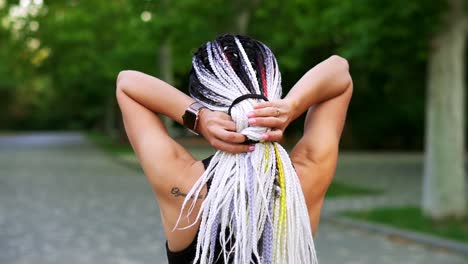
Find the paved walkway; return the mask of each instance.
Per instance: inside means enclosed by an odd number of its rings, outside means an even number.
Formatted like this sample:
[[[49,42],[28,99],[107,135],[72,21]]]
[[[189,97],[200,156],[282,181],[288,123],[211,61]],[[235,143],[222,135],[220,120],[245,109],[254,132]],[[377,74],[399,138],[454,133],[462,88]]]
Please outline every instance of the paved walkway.
[[[15,136],[0,135],[0,264],[47,264],[51,263],[88,264],[166,263],[164,248],[164,236],[161,228],[159,212],[152,192],[144,176],[140,171],[117,162],[114,158],[91,145],[80,133],[37,134]],[[347,264],[388,263],[467,264],[468,259],[449,253],[404,243],[325,222],[321,223],[316,241],[320,263],[325,264],[343,263]]]

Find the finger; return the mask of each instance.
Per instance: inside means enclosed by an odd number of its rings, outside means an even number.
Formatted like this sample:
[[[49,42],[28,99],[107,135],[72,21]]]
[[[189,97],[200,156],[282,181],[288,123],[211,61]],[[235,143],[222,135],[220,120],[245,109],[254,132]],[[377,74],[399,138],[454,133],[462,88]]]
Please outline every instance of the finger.
[[[214,141],[213,139],[212,146],[215,148],[219,150],[225,151],[231,153],[240,153],[252,151],[255,149],[255,146],[253,145],[237,144],[233,144],[225,142],[224,142],[221,140],[215,139]]]
[[[274,142],[281,141],[283,137],[283,131],[278,129],[279,130],[273,130],[269,131],[262,135],[262,139],[266,141],[270,141]]]
[[[230,120],[220,120],[219,122],[219,126],[220,126],[224,129],[228,131],[234,131],[235,133],[236,129],[236,123],[234,121]]]
[[[228,131],[223,129],[218,129],[213,135],[218,139],[227,143],[243,143],[246,139],[245,135],[244,135],[240,133]]]
[[[281,126],[282,125],[282,121],[279,119],[275,117],[259,117],[255,118],[249,118],[249,125],[254,126],[259,126],[263,127],[276,128]]]
[[[256,103],[258,104],[254,105],[254,109],[258,109],[267,107],[271,107],[274,106],[274,101],[263,101],[265,102]]]
[[[253,111],[253,116],[251,117],[275,117],[279,116],[280,113],[281,115],[281,111],[279,108],[275,107],[264,107],[266,108],[257,109]]]

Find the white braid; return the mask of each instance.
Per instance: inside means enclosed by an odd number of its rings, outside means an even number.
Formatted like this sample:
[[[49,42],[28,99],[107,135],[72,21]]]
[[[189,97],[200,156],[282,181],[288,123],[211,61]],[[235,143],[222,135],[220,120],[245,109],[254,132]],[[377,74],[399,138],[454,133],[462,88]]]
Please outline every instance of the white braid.
[[[276,143],[264,142],[255,144],[255,150],[247,153],[233,154],[221,151],[216,152],[206,170],[195,183],[185,198],[175,228],[186,229],[201,220],[197,241],[196,255],[193,263],[210,264],[219,257],[224,259],[224,263],[245,264],[249,263],[316,264],[317,260],[307,208],[298,177],[284,148]],[[204,97],[220,104],[216,106],[202,100],[198,101],[213,110],[227,112],[229,107],[236,98],[252,92],[247,88],[231,66],[219,42],[211,42],[206,45],[210,70],[193,56],[193,67],[199,81],[208,91],[201,91]],[[268,131],[266,127],[249,126],[247,116],[259,99],[246,99],[233,106],[230,114],[236,125],[236,130],[252,140],[261,141],[261,135]],[[268,47],[263,45],[263,59],[268,99],[275,100],[281,98],[281,77],[275,57]],[[235,38],[235,43],[239,51],[239,60],[256,94],[262,94],[262,87],[257,80],[256,73],[240,40]],[[204,200],[193,224],[189,226],[179,227],[183,211],[188,208],[187,218],[191,215],[197,201],[189,197],[197,197],[210,179],[211,182],[210,190]],[[223,248],[221,256],[214,255],[213,246],[217,239]]]

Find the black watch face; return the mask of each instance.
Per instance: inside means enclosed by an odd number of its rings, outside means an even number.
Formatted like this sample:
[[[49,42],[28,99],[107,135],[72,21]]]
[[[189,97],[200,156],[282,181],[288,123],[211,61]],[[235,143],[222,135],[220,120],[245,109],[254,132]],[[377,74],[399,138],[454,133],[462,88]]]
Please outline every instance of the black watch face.
[[[194,130],[195,128],[196,115],[193,113],[189,111],[186,111],[183,117],[183,120],[184,126],[190,129]]]

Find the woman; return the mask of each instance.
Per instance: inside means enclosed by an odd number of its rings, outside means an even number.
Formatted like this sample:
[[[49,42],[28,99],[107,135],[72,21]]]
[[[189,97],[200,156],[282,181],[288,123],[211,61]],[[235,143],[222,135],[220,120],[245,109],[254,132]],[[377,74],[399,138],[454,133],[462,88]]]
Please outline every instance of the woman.
[[[268,241],[259,235],[255,243],[241,237],[250,233],[242,233],[237,229],[256,221],[246,221],[239,215],[231,216],[229,223],[233,223],[235,238],[228,237],[229,243],[234,245],[224,257],[219,257],[220,250],[226,253],[227,241],[205,239],[209,232],[218,232],[218,238],[226,235],[225,228],[218,229],[219,222],[211,222],[207,212],[215,200],[230,193],[230,189],[225,193],[209,192],[211,181],[216,182],[216,188],[222,187],[209,171],[216,171],[229,157],[234,160],[231,165],[243,159],[250,159],[261,148],[263,153],[266,145],[272,146],[267,153],[273,158],[290,160],[281,156],[276,146],[265,143],[281,140],[284,131],[292,121],[307,111],[303,136],[297,143],[290,153],[293,169],[287,181],[292,183],[297,177],[302,194],[297,204],[303,203],[308,222],[304,234],[307,240],[307,227],[315,235],[325,194],[335,172],[339,143],[353,89],[347,61],[339,56],[333,56],[312,68],[299,80],[285,97],[281,99],[280,77],[276,62],[270,50],[260,42],[244,36],[223,35],[201,47],[194,57],[190,80],[190,97],[157,78],[135,71],[122,71],[117,78],[117,96],[129,140],[153,189],[161,211],[162,221],[167,240],[167,250],[170,263],[191,263],[195,260],[221,263],[230,262],[243,263],[239,259],[268,263],[292,263],[295,255],[279,251],[272,258],[256,249]],[[230,155],[215,155],[211,164],[209,158],[202,161],[195,160],[190,153],[170,137],[159,117],[153,113],[165,115],[203,136],[215,148]],[[278,197],[294,195],[294,190],[287,189],[275,180]],[[259,211],[264,223],[272,223],[269,214],[264,212],[265,204],[261,204]],[[236,173],[224,178],[233,178],[250,170],[236,165]],[[261,162],[268,162],[268,157],[258,156]],[[279,168],[274,166],[269,169],[277,174]],[[219,204],[226,211],[229,206]],[[242,229],[252,231],[257,230],[255,226],[251,229]],[[245,245],[253,247],[245,251]],[[241,204],[251,204],[250,200]],[[242,245],[244,253],[239,253]],[[307,255],[300,259],[310,259]],[[286,206],[286,210],[295,210]],[[186,218],[181,215],[193,215]]]

